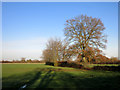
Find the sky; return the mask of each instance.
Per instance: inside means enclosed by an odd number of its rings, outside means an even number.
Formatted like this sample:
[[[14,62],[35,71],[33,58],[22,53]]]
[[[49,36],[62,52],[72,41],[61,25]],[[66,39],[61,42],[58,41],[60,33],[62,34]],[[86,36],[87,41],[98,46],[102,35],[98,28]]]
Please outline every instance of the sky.
[[[106,28],[104,33],[107,35],[107,40],[108,40],[107,44],[107,48],[103,52],[107,55],[105,56],[111,57],[113,56],[118,57],[118,3],[116,2],[89,2],[3,2],[2,5],[2,59],[5,60],[18,60],[22,57],[24,57],[28,59],[40,59],[42,52],[45,48],[46,43],[48,39],[52,37],[52,38],[57,37],[63,39],[64,39],[64,31],[65,25],[66,20],[73,18],[82,14],[85,15],[100,18]]]

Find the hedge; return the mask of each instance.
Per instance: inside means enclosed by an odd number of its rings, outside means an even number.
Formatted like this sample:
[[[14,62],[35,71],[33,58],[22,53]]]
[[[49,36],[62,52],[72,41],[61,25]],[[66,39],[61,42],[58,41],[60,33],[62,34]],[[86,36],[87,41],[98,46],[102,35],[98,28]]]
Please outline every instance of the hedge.
[[[54,66],[54,62],[46,62],[46,65],[49,65]]]
[[[62,67],[66,67],[79,68],[79,69],[83,67],[83,65],[79,64],[75,63],[77,62],[72,62],[62,61],[58,61],[58,66]],[[49,65],[54,66],[54,62],[46,62],[46,65]]]
[[[120,66],[95,66],[94,65],[93,70],[102,70],[107,71],[105,70],[110,71],[120,71]]]

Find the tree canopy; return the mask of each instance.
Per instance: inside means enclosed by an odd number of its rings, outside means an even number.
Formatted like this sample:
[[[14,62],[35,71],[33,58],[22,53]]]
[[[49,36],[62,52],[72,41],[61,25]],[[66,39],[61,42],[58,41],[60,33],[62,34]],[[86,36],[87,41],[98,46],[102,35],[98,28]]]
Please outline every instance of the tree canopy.
[[[73,53],[76,52],[78,53],[78,57],[82,56],[82,58],[85,62],[85,57],[87,56],[86,54],[88,53],[86,53],[89,48],[97,48],[97,49],[101,48],[105,48],[106,45],[104,44],[107,42],[106,37],[103,33],[103,32],[105,29],[104,25],[100,19],[98,18],[89,17],[86,15],[83,15],[76,17],[72,19],[67,20],[65,26],[64,31],[65,37],[66,35],[66,39],[69,43],[69,45],[70,45],[73,52]]]

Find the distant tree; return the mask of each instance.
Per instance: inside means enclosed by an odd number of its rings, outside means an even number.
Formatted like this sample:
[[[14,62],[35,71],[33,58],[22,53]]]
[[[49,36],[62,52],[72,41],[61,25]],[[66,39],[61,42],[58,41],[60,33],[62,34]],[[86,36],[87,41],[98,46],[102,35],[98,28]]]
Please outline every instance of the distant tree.
[[[28,58],[27,63],[32,63],[32,61],[33,60],[29,59]]]
[[[71,52],[74,53],[74,52],[78,54],[78,58],[80,58],[81,57],[84,62],[87,62],[86,57],[87,59],[86,55],[87,57],[87,53],[86,53],[89,48],[95,48],[99,49],[100,48],[104,49],[106,45],[104,44],[107,42],[106,37],[103,33],[103,32],[105,28],[101,20],[97,18],[89,17],[85,15],[86,16],[82,15],[77,17],[76,17],[72,19],[67,20],[65,26],[66,24],[65,30],[64,28],[64,33],[66,37],[66,39],[69,43],[69,46],[71,46]]]
[[[26,58],[22,57],[21,59],[21,63],[22,61],[24,63]]]
[[[118,58],[116,57],[111,57],[110,60],[113,64],[114,63],[118,61]]]

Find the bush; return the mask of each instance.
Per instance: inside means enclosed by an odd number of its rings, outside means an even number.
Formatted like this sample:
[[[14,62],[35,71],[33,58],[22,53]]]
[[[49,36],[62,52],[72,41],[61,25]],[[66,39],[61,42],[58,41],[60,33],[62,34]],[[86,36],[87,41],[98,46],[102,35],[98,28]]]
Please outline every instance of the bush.
[[[49,65],[54,66],[54,62],[46,62],[46,65]]]
[[[120,66],[94,66],[93,69],[96,70],[103,70],[106,71],[104,70],[111,71],[120,71]]]
[[[84,67],[83,66],[82,64],[79,64],[73,61],[68,61],[70,62],[66,61],[59,61],[58,64],[58,66],[65,67],[80,68]]]
[[[67,61],[59,61],[58,64],[58,66],[65,67],[67,66]]]

